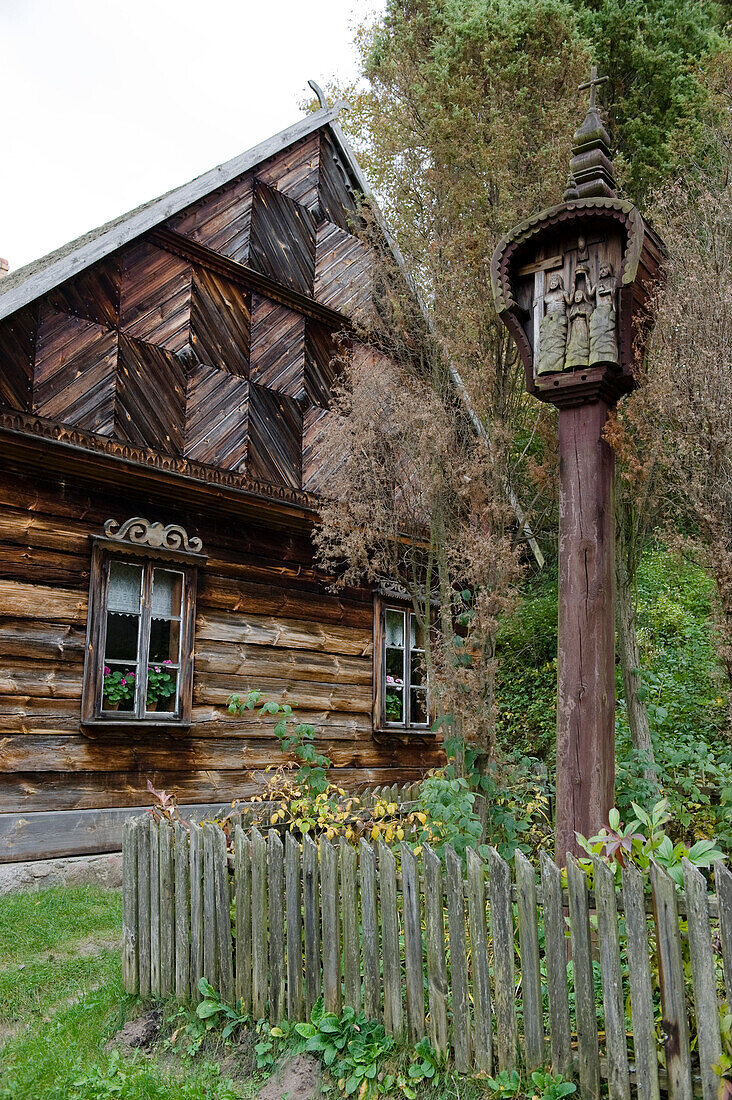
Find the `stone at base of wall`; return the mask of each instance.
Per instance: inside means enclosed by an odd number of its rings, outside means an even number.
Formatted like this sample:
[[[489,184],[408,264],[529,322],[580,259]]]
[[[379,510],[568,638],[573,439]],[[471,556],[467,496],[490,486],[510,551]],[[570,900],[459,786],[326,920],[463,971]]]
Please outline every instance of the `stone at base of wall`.
[[[20,891],[36,891],[56,886],[72,886],[91,885],[109,888],[120,888],[122,883],[122,856],[120,852],[96,855],[0,864],[0,896]]]

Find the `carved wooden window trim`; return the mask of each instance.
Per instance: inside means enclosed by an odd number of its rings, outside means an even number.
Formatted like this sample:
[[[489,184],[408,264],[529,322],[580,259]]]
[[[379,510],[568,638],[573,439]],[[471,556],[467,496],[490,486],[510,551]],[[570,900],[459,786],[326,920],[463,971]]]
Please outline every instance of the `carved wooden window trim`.
[[[82,696],[82,724],[95,727],[188,727],[191,721],[193,677],[196,591],[198,568],[207,561],[199,539],[190,538],[182,527],[149,522],[141,517],[134,517],[120,526],[114,519],[104,524],[104,536],[93,536],[84,678]],[[134,655],[119,659],[107,657],[107,632],[109,618],[118,614],[135,623]],[[132,696],[116,711],[104,697],[105,672],[134,669]],[[137,569],[140,587],[129,590],[139,592],[137,609],[126,608],[122,611],[110,604],[110,575],[126,575],[133,581]],[[163,705],[172,709],[157,710],[157,703],[148,705],[148,670],[170,671],[176,692]],[[165,661],[151,656],[151,637],[161,629],[173,640],[169,642],[171,655]],[[154,608],[153,591],[158,571],[161,575],[156,593],[162,590],[164,577],[169,585],[170,601],[168,609]]]
[[[425,679],[424,691],[426,710],[426,721],[413,721],[412,709],[413,691],[421,693],[422,687],[416,685],[416,668],[412,667],[415,653],[410,644],[410,618],[416,615],[410,601],[378,594],[374,598],[374,689],[373,722],[375,732],[388,735],[413,734],[427,735],[431,733],[431,704],[429,686]],[[390,611],[404,616],[403,656],[404,682],[402,688],[403,718],[396,721],[387,714],[387,692],[390,686],[387,681],[387,647],[387,629],[387,615]]]

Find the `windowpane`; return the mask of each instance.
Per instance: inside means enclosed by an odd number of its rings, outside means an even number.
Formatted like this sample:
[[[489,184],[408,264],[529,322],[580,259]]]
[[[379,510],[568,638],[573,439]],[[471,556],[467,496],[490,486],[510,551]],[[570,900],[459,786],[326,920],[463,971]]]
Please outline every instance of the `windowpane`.
[[[404,621],[405,617],[404,612],[388,609],[385,615],[385,621],[386,647],[404,647]]]
[[[135,697],[136,675],[135,670],[124,666],[105,665],[103,671],[102,696],[102,708],[106,711],[132,712],[135,707]]]
[[[412,724],[426,724],[428,720],[427,707],[427,694],[425,689],[412,688],[410,692],[410,718]]]
[[[136,614],[140,613],[141,582],[142,567],[118,561],[110,562],[107,610]]]
[[[410,616],[410,648],[413,650],[425,650],[425,645],[424,632],[420,623],[416,615],[412,613]]]
[[[180,622],[174,620],[152,619],[150,625],[149,663],[160,662],[178,664],[179,656]]]
[[[151,663],[148,670],[146,705],[146,711],[174,712],[177,707],[177,697],[178,671],[165,664],[155,666]]]
[[[152,604],[151,611],[153,616],[170,617],[179,617],[181,614],[183,574],[162,569],[154,569],[153,574]]]
[[[110,660],[137,661],[139,621],[137,616],[111,612],[107,616],[105,659]]]
[[[426,686],[426,668],[423,653],[412,650],[410,656],[410,684],[413,686]]]
[[[404,691],[403,687],[396,687],[387,683],[385,698],[385,717],[387,722],[404,722]]]
[[[404,652],[401,650],[387,649],[386,654],[386,679],[387,685],[391,683],[398,685],[402,685],[404,678]]]

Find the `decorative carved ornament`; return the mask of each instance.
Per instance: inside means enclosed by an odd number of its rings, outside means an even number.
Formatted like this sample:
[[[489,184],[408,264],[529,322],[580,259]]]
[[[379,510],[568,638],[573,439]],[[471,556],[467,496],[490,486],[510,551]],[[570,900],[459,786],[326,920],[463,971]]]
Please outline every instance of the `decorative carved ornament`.
[[[173,524],[165,526],[158,521],[152,523],[143,517],[132,517],[121,525],[114,519],[107,520],[104,525],[105,534],[108,538],[138,545],[144,545],[157,549],[164,549],[198,554],[202,552],[202,540],[197,537],[190,538],[183,527]]]

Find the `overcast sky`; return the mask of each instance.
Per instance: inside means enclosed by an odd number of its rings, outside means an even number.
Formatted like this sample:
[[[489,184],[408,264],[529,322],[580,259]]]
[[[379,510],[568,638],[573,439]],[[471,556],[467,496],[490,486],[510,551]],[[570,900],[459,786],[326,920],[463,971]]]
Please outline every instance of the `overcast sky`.
[[[308,91],[307,80],[352,79],[357,73],[352,44],[354,21],[384,6],[381,0],[57,0],[0,0],[0,49],[3,95],[0,189],[0,253],[13,269],[240,153],[301,117],[298,104]]]

